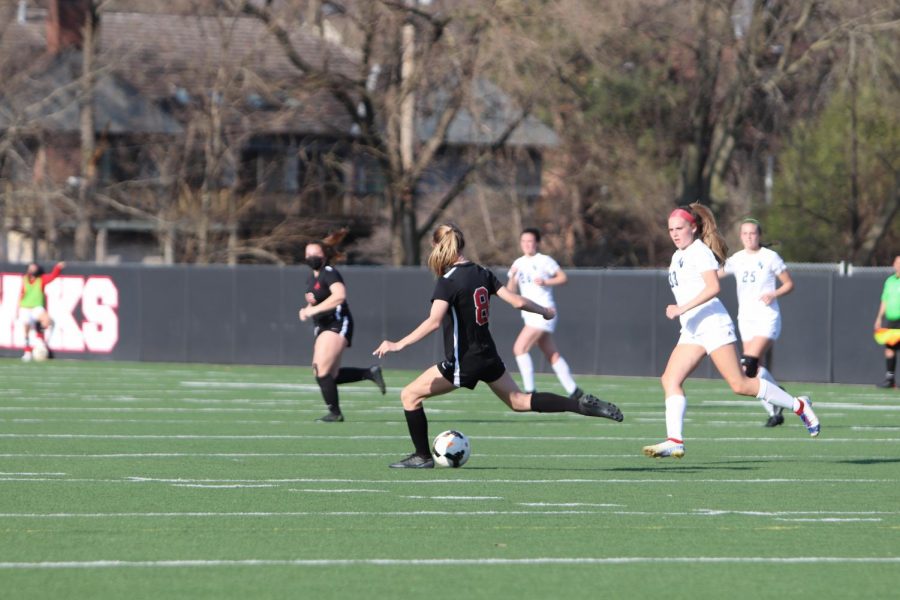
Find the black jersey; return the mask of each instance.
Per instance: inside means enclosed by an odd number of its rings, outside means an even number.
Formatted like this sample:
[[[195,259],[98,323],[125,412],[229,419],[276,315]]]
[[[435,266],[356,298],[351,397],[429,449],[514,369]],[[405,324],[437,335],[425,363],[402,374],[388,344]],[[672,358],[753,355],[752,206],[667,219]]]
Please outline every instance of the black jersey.
[[[330,266],[324,266],[319,272],[318,278],[313,271],[307,279],[307,292],[312,293],[316,305],[320,304],[331,295],[330,287],[336,283],[343,283],[343,279],[337,270]],[[350,317],[349,305],[346,300],[332,310],[314,315],[313,322],[319,328],[328,327],[331,323]]]
[[[500,360],[495,344],[489,331],[490,297],[503,286],[493,273],[479,265],[470,262],[453,266],[437,281],[432,300],[443,300],[449,303],[449,310],[442,323],[446,358],[445,363],[454,366],[457,372],[476,371],[481,363]]]

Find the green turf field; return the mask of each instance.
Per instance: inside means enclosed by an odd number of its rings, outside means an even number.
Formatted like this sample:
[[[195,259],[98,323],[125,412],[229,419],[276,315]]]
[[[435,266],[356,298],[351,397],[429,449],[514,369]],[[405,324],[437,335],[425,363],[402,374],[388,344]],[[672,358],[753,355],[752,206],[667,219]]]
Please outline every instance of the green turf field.
[[[0,598],[460,598],[896,598],[900,567],[900,392],[865,386],[788,384],[789,391],[813,395],[823,434],[812,440],[794,415],[779,429],[762,428],[766,416],[756,401],[735,398],[722,381],[690,380],[685,459],[680,461],[647,459],[640,448],[665,437],[661,393],[656,379],[579,377],[582,387],[619,404],[626,416],[623,424],[571,415],[515,414],[482,387],[429,400],[430,434],[455,427],[472,440],[473,456],[463,469],[393,470],[386,465],[412,451],[397,394],[412,372],[389,371],[387,397],[367,382],[341,387],[347,423],[313,423],[325,411],[308,369],[56,361],[35,365],[0,359]],[[538,376],[542,389],[558,389],[549,375]]]

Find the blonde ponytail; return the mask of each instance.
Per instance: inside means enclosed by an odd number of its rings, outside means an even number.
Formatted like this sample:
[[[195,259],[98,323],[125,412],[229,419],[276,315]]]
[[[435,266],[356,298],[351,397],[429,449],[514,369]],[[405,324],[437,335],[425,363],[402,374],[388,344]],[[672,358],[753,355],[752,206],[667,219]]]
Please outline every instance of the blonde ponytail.
[[[429,269],[439,277],[443,276],[446,270],[457,261],[465,245],[463,233],[455,224],[442,224],[435,229],[432,238],[433,247],[427,262]]]
[[[698,230],[695,237],[701,239],[712,251],[716,257],[720,265],[724,264],[727,257],[728,251],[727,245],[723,237],[719,232],[715,218],[711,210],[706,206],[698,202],[693,202],[688,207],[697,218],[697,224]]]

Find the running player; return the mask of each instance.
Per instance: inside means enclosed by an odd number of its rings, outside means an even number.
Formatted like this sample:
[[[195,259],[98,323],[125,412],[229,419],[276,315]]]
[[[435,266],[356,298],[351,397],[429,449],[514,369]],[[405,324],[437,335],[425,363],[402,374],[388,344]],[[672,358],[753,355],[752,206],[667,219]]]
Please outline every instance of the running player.
[[[328,263],[335,253],[334,246],[339,239],[336,235],[323,241],[310,243],[305,247],[305,262],[313,270],[307,281],[305,298],[308,304],[299,310],[299,318],[302,322],[311,318],[315,326],[314,333],[315,338],[312,365],[314,374],[329,412],[316,420],[322,422],[342,422],[345,418],[340,408],[337,385],[365,380],[373,381],[384,395],[386,389],[380,365],[367,368],[340,367],[343,350],[351,346],[353,333],[353,321],[347,300],[347,291],[340,273]]]
[[[50,273],[46,274],[41,266],[36,263],[30,263],[22,280],[22,286],[18,311],[18,319],[24,330],[25,344],[22,360],[31,362],[35,343],[32,339],[32,331],[37,343],[45,345],[50,336],[52,325],[52,321],[47,310],[47,305],[45,289],[47,285],[58,277],[65,266],[65,262],[58,262]]]
[[[774,381],[766,368],[760,364],[780,335],[781,329],[781,315],[777,298],[793,292],[794,284],[784,262],[777,253],[761,245],[762,227],[756,219],[748,218],[741,221],[740,236],[743,248],[726,260],[724,267],[719,270],[719,276],[735,275],[739,307],[738,323],[743,349],[741,364],[748,377],[758,376]],[[765,426],[774,427],[784,423],[783,408],[775,406],[764,400],[760,400],[769,416]],[[776,281],[781,283],[776,289]]]
[[[397,342],[384,340],[373,353],[378,357],[407,348],[443,326],[446,359],[428,369],[402,390],[401,398],[409,431],[415,451],[407,457],[389,466],[393,468],[433,468],[425,411],[422,405],[424,399],[450,392],[460,387],[473,389],[480,380],[486,382],[496,396],[514,411],[557,412],[570,412],[622,421],[622,412],[615,406],[586,393],[577,399],[546,393],[521,391],[508,373],[497,351],[489,329],[490,297],[493,293],[517,309],[539,314],[548,320],[556,316],[553,307],[543,307],[506,289],[491,271],[469,261],[462,254],[465,243],[463,234],[455,225],[445,224],[435,229],[432,240],[433,249],[428,259],[429,268],[439,277],[434,291],[429,316],[409,334]]]
[[[820,429],[819,421],[814,413],[809,398],[805,396],[794,398],[768,379],[748,377],[742,370],[735,345],[734,325],[724,306],[717,297],[721,286],[716,272],[725,259],[727,250],[710,209],[698,203],[676,208],[668,217],[668,231],[676,248],[669,270],[669,283],[677,303],[666,306],[666,316],[670,319],[680,318],[681,334],[660,380],[665,393],[666,441],[643,447],[643,453],[650,457],[683,457],[685,452],[682,432],[684,415],[687,403],[683,387],[684,382],[700,363],[707,354],[716,368],[735,393],[767,400],[774,405],[792,409],[801,419],[812,437],[818,436]]]
[[[520,235],[520,245],[523,255],[514,261],[508,272],[507,290],[516,292],[542,306],[556,308],[553,296],[553,287],[565,284],[568,278],[554,259],[539,252],[541,234],[537,228],[525,228]],[[513,345],[513,351],[522,379],[524,391],[528,393],[534,391],[534,369],[530,351],[536,343],[556,374],[558,379],[569,396],[576,399],[584,393],[575,383],[566,360],[559,353],[553,337],[558,317],[547,320],[535,313],[522,311],[524,325]]]

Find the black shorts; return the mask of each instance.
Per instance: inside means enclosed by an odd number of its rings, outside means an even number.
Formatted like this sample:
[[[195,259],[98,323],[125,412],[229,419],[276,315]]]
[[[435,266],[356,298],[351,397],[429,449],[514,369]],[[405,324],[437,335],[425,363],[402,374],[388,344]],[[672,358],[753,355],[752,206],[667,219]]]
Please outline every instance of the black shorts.
[[[352,346],[352,339],[354,326],[352,317],[349,314],[340,319],[336,319],[328,321],[322,324],[316,324],[314,331],[314,337],[318,337],[318,335],[324,331],[331,331],[337,333],[346,339],[348,347]]]
[[[465,361],[461,368],[457,370],[455,362],[448,360],[442,361],[436,365],[442,376],[457,387],[464,387],[468,389],[474,389],[479,381],[491,383],[499,379],[507,371],[500,356]]]

